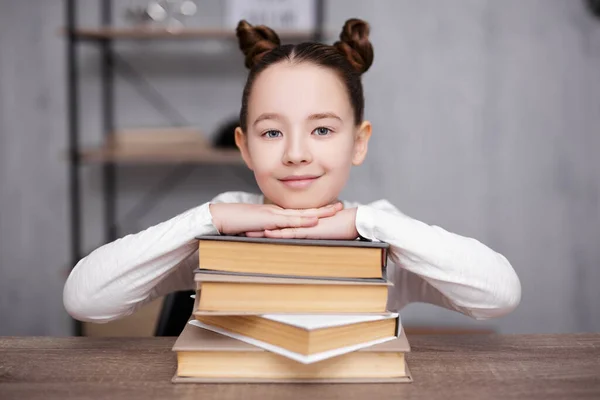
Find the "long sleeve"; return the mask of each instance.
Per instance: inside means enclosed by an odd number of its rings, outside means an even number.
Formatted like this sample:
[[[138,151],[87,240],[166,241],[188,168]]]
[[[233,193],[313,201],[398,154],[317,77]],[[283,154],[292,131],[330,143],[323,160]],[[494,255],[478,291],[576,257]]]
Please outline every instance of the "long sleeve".
[[[208,202],[166,221],[135,234],[129,235],[100,247],[78,262],[68,277],[63,293],[63,302],[68,313],[77,320],[96,322],[107,322],[131,314],[141,306],[169,292],[191,288],[193,284],[192,270],[197,263],[191,256],[197,253],[197,241],[193,240],[198,235],[218,233],[212,222]]]
[[[392,307],[399,309],[411,302],[426,302],[454,310],[478,319],[486,319],[505,315],[517,307],[521,298],[521,285],[516,273],[505,257],[474,239],[451,233],[437,226],[431,226],[402,214],[386,201],[385,200],[367,205],[357,206],[356,227],[360,235],[371,240],[381,241],[390,244],[389,256],[395,265],[391,278],[395,285],[391,299]]]

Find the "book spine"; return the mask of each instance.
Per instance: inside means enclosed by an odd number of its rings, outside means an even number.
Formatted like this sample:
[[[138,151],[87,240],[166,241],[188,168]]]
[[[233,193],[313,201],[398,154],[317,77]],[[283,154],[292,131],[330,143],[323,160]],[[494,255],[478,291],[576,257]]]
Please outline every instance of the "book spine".
[[[385,249],[382,249],[382,258],[381,262],[382,266],[382,279],[387,280],[385,281],[389,280],[387,278],[388,256],[388,252],[387,248],[383,248]]]

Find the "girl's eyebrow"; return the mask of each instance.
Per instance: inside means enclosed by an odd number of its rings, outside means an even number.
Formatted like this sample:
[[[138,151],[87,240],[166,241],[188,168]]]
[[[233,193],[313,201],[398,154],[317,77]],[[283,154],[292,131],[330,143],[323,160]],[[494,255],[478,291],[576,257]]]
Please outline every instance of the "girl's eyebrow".
[[[332,118],[337,120],[342,121],[342,120],[339,116],[332,112],[327,112],[323,113],[320,113],[312,114],[306,119],[311,120],[316,120]]]
[[[318,113],[312,114],[307,117],[307,120],[317,120],[326,119],[330,118],[335,119],[342,121],[342,120],[339,116],[332,112],[325,112],[323,113]],[[275,120],[279,121],[284,118],[279,114],[273,113],[263,113],[254,121],[253,126],[257,125],[260,122],[264,120]]]
[[[265,113],[263,114],[262,114],[254,121],[253,126],[257,125],[260,122],[264,120],[280,120],[282,119],[281,115],[274,113]]]

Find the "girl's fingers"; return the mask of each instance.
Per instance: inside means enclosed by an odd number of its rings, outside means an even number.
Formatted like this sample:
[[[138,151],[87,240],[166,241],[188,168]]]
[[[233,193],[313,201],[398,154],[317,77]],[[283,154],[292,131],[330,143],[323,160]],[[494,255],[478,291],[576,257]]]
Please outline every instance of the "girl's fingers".
[[[278,228],[286,228],[305,227],[309,227],[314,226],[318,224],[318,217],[314,216],[302,216],[298,217],[292,216],[290,217],[286,217],[286,220],[284,226],[278,226]]]
[[[264,231],[264,237],[273,238],[298,239],[307,239],[310,235],[310,228],[283,228],[285,229],[269,230]]]
[[[246,224],[239,226],[238,232],[243,233],[251,237],[262,237],[262,232],[267,229],[278,229],[296,227],[311,227],[318,224],[319,218],[316,217],[293,216],[274,214],[264,214],[261,218]]]
[[[251,232],[246,232],[245,235],[247,237],[260,238],[265,237],[264,231],[253,231]]]
[[[314,226],[318,224],[318,217],[288,216],[280,216],[274,219],[265,225],[265,229],[278,229],[298,227],[309,227]]]
[[[338,202],[330,205],[318,208],[304,209],[284,209],[278,210],[278,213],[283,215],[294,216],[313,217],[322,218],[329,217],[334,215],[343,208],[342,203]]]

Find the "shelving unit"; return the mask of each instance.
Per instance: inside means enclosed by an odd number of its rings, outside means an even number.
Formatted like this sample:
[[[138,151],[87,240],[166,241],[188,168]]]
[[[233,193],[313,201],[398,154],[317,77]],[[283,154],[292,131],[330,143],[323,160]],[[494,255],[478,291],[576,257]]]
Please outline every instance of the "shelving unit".
[[[237,150],[222,150],[200,145],[196,146],[175,146],[128,148],[119,148],[108,144],[114,143],[115,121],[115,111],[114,78],[117,71],[113,46],[115,41],[132,40],[235,40],[235,34],[232,30],[196,28],[187,28],[173,32],[164,29],[130,28],[119,28],[112,26],[113,4],[112,0],[99,1],[100,11],[99,27],[85,28],[79,27],[77,23],[77,0],[65,0],[65,13],[66,27],[62,30],[67,40],[66,53],[67,81],[68,155],[69,197],[70,201],[71,261],[70,265],[74,266],[82,257],[82,239],[81,186],[79,176],[79,169],[83,164],[97,165],[102,168],[103,182],[102,186],[105,229],[105,242],[114,241],[118,236],[118,226],[116,204],[116,181],[118,165],[195,164],[219,164],[240,165],[242,161]],[[97,47],[100,54],[101,96],[102,129],[104,144],[96,148],[80,148],[79,89],[79,68],[77,56],[78,45],[88,43]],[[324,36],[323,26],[324,16],[324,7],[323,0],[317,0],[315,12],[316,28],[313,32],[277,32],[282,40],[305,40],[322,41]],[[75,334],[80,335],[82,331],[82,325],[75,322]]]
[[[88,149],[83,149],[79,152],[82,163],[106,163],[110,162],[118,164],[158,164],[181,163],[196,163],[242,165],[243,162],[237,150],[224,150],[208,148],[205,146],[178,146],[139,148],[123,148],[104,146],[103,147]]]
[[[160,28],[108,28],[78,29],[74,33],[82,40],[128,39],[142,40],[161,39],[236,39],[235,33],[231,30],[192,28],[185,28],[180,30],[172,31]],[[300,31],[278,31],[278,36],[283,40],[310,40],[314,39],[314,35]]]

